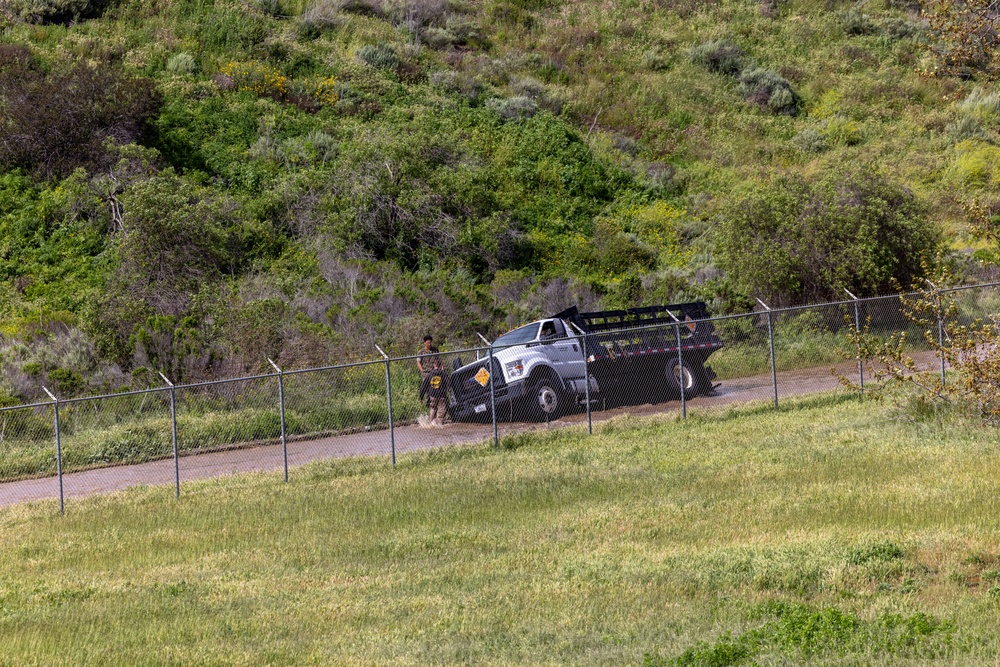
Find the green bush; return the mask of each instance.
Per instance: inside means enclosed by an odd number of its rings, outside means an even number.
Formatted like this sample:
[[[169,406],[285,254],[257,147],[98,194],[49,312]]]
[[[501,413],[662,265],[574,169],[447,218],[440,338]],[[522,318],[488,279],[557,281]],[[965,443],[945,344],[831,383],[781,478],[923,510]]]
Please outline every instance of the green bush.
[[[65,70],[47,74],[29,64],[19,62],[0,70],[0,99],[4,100],[4,121],[0,126],[0,164],[8,169],[20,167],[46,176],[67,175],[78,167],[103,168],[112,160],[105,146],[109,136],[122,145],[152,138],[148,122],[157,114],[163,100],[151,80],[131,77],[112,64],[95,66],[79,63]]]
[[[840,116],[834,116],[827,119],[824,123],[821,132],[823,138],[827,146],[853,146],[862,143],[864,136],[862,128],[857,122]]]
[[[67,23],[97,15],[103,3],[89,0],[7,0],[0,8],[23,20],[34,23],[47,24]]]
[[[511,98],[494,98],[489,100],[486,105],[490,110],[498,114],[503,119],[507,121],[517,121],[532,117],[538,112],[539,108],[537,102],[531,98],[523,95],[519,95]]]
[[[841,299],[844,287],[859,295],[893,293],[894,281],[907,286],[920,277],[940,246],[940,233],[927,219],[924,208],[911,193],[870,168],[842,167],[831,170],[818,180],[810,182],[796,177],[782,177],[752,187],[732,199],[725,208],[717,233],[717,263],[743,292],[767,299],[769,303],[788,304]]]
[[[827,150],[829,146],[823,133],[812,128],[806,128],[801,131],[792,139],[792,143],[800,150],[807,153],[819,153]]]
[[[868,16],[860,12],[855,9],[851,9],[840,15],[839,20],[841,27],[847,35],[855,36],[876,34],[878,31],[878,26]]]

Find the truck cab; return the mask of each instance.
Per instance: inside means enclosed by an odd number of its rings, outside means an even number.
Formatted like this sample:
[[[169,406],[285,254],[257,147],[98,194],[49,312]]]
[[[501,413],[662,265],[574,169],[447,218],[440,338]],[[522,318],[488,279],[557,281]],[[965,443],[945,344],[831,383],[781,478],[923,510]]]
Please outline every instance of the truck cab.
[[[562,318],[549,318],[528,323],[501,336],[492,343],[493,372],[489,370],[490,355],[456,370],[452,377],[452,413],[455,420],[464,420],[477,414],[489,416],[490,404],[489,383],[493,381],[498,410],[515,419],[544,420],[556,418],[568,409],[571,401],[586,390],[584,380],[587,365],[584,358],[582,337]],[[592,391],[598,391],[591,377]]]

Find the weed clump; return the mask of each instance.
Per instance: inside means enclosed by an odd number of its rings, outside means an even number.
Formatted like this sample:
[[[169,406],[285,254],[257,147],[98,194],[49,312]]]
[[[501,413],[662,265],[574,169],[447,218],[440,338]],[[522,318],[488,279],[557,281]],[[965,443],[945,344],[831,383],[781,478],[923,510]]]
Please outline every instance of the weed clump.
[[[749,101],[776,114],[796,115],[800,106],[800,99],[786,79],[774,71],[754,65],[743,49],[728,39],[708,41],[689,50],[691,61],[708,69],[713,72],[738,78],[742,96]]]
[[[0,5],[0,11],[11,15],[27,22],[39,24],[62,24],[76,21],[83,17],[93,16],[98,13],[99,7],[97,3],[93,3],[89,0],[10,0]]]
[[[332,3],[328,1],[321,0],[308,6],[301,15],[296,25],[296,34],[299,40],[306,41],[316,39],[338,26],[342,23],[338,18],[336,10]]]
[[[903,549],[897,545],[891,542],[886,541],[870,545],[856,548],[847,553],[845,560],[849,565],[863,565],[874,562],[885,562],[902,559],[904,555]]]
[[[399,58],[394,48],[390,45],[386,43],[380,43],[376,45],[366,45],[357,51],[357,58],[361,61],[377,69],[384,69],[391,70],[396,68],[399,63]]]
[[[182,52],[174,55],[169,58],[166,65],[167,71],[176,74],[193,74],[197,69],[197,62],[194,56],[186,52]]]
[[[713,643],[702,642],[688,649],[669,662],[651,654],[645,655],[644,664],[650,667],[669,664],[680,667],[693,667],[743,664],[762,654],[777,654],[794,662],[820,655],[840,655],[863,649],[868,655],[934,657],[953,647],[954,628],[952,624],[921,612],[908,616],[888,613],[873,621],[867,621],[833,607],[816,608],[801,604],[772,601],[758,606],[750,614],[752,619],[767,620],[759,627],[735,636],[728,632],[723,634]]]
[[[537,102],[529,97],[522,95],[504,99],[500,98],[491,99],[487,103],[487,108],[497,113],[506,121],[517,121],[526,119],[535,115],[539,109]]]

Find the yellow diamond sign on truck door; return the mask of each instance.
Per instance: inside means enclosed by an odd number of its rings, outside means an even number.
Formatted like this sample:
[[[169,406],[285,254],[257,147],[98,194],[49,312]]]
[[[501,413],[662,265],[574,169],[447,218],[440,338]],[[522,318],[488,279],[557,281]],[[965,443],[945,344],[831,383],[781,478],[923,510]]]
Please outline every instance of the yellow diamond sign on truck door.
[[[485,387],[490,378],[490,373],[483,366],[474,377],[479,384],[483,387]]]

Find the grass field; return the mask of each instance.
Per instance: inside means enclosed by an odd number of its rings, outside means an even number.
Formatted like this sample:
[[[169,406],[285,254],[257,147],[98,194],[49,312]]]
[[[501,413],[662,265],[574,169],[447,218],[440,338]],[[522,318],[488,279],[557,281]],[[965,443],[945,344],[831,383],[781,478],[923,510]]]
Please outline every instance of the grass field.
[[[0,664],[414,664],[623,664],[646,665],[831,664],[997,664],[1000,623],[1000,434],[952,421],[909,423],[896,419],[882,405],[831,396],[788,403],[781,411],[747,408],[680,421],[618,419],[599,426],[592,438],[572,429],[509,437],[500,452],[481,446],[407,456],[396,470],[375,471],[352,460],[311,466],[283,485],[272,475],[222,479],[191,486],[178,502],[164,489],[140,490],[75,502],[66,517],[56,517],[49,504],[0,509]]]

